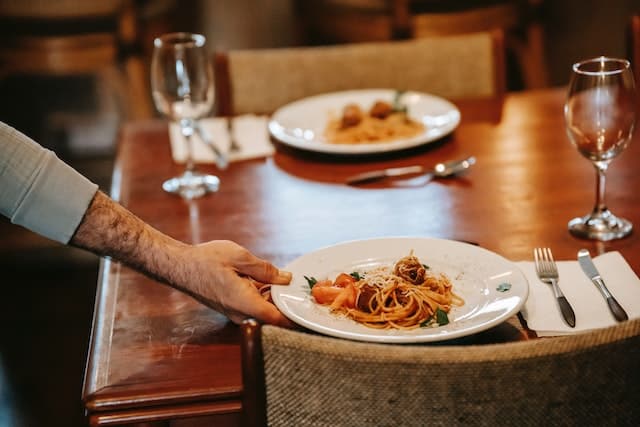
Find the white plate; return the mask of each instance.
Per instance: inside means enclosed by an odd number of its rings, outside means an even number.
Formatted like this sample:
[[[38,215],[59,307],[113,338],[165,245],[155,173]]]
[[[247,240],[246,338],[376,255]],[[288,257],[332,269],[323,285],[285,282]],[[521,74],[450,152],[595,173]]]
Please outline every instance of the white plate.
[[[372,90],[358,90],[330,93],[307,98],[288,104],[274,112],[268,125],[271,135],[283,143],[301,149],[319,152],[342,154],[358,154],[387,152],[405,149],[436,141],[453,131],[460,123],[460,112],[452,103],[439,97],[419,92],[405,92],[400,101],[407,106],[410,118],[425,124],[425,131],[415,137],[368,144],[336,144],[327,142],[323,134],[331,115],[339,116],[344,106],[350,103],[355,103],[367,109],[377,100],[384,100],[392,104],[396,91],[388,89],[374,89]]]
[[[346,242],[318,250],[300,257],[284,268],[294,274],[289,286],[272,286],[272,296],[275,304],[288,318],[302,326],[327,335],[361,341],[392,343],[411,343],[441,341],[470,335],[490,328],[501,323],[519,311],[528,296],[528,281],[515,264],[488,250],[469,244],[456,241],[425,238],[392,237]],[[370,328],[345,317],[330,313],[327,307],[315,303],[304,275],[319,279],[333,279],[341,272],[363,271],[382,265],[391,265],[412,251],[425,264],[434,272],[446,274],[453,283],[453,290],[466,301],[462,307],[453,307],[449,315],[450,324],[444,326],[419,328],[411,330],[382,330]],[[506,284],[510,285],[510,290],[500,290]]]

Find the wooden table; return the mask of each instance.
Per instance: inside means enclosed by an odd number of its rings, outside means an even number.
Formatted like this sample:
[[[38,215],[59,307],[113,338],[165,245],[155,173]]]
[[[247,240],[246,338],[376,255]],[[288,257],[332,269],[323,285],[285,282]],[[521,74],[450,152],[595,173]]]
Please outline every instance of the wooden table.
[[[575,259],[578,249],[585,247],[596,253],[618,249],[636,272],[640,272],[640,233],[607,244],[576,239],[567,232],[567,220],[591,210],[595,196],[595,170],[570,144],[565,133],[562,109],[565,95],[564,88],[511,94],[503,101],[458,101],[463,121],[454,134],[440,142],[406,152],[363,159],[340,158],[296,151],[280,146],[272,158],[234,163],[224,172],[207,165],[200,168],[221,176],[220,192],[190,203],[162,191],[159,184],[182,169],[171,160],[166,122],[156,121],[126,125],[121,134],[114,176],[113,196],[144,220],[173,237],[193,243],[216,239],[231,239],[279,266],[317,248],[348,240],[399,235],[438,237],[471,241],[513,260],[531,260],[534,246],[551,246],[557,259]],[[229,323],[226,318],[183,295],[117,263],[105,259],[100,273],[92,338],[85,382],[84,399],[91,425],[129,424],[180,419],[182,426],[215,421],[221,425],[238,425],[242,395],[238,327]],[[434,181],[425,185],[418,182],[385,182],[364,187],[350,187],[341,183],[351,174],[375,168],[420,163],[427,164],[473,154],[478,162],[468,174],[458,179]],[[637,170],[640,142],[637,138],[613,164],[608,175],[607,200],[612,210],[640,227],[640,176]],[[508,323],[471,339],[475,342],[521,339],[527,337]]]

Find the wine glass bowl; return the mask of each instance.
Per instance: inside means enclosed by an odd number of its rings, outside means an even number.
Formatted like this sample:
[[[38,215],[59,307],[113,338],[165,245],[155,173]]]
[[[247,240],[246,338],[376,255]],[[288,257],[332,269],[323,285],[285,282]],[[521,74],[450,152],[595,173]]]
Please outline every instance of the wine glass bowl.
[[[192,152],[192,136],[196,126],[195,121],[204,117],[212,110],[215,98],[212,69],[206,46],[206,39],[203,35],[188,33],[169,33],[155,38],[151,67],[151,80],[152,96],[157,109],[170,120],[178,124],[185,142],[186,148],[185,170],[182,175],[166,180],[163,184],[163,189],[168,192],[178,194],[184,198],[189,199],[200,197],[207,193],[217,191],[219,186],[219,178],[213,175],[196,172]]]
[[[569,223],[569,230],[573,235],[584,238],[605,241],[624,237],[631,233],[633,226],[629,221],[615,216],[606,206],[604,197],[605,193],[606,173],[611,161],[628,146],[634,130],[636,118],[636,101],[635,85],[629,62],[623,59],[600,57],[579,62],[573,65],[568,94],[564,110],[567,134],[571,142],[581,154],[592,162],[597,172],[596,189],[596,202],[592,212],[584,216],[572,219]]]

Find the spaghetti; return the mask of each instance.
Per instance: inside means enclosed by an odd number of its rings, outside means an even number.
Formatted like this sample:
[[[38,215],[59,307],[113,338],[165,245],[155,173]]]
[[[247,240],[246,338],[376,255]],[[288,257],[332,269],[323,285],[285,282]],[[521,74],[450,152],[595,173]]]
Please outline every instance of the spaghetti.
[[[338,144],[355,144],[383,142],[395,139],[410,138],[424,132],[425,126],[409,117],[405,110],[394,109],[391,105],[382,101],[377,101],[367,113],[363,112],[358,105],[350,104],[344,107],[342,116],[329,119],[324,135],[328,142]]]
[[[316,282],[313,286],[311,292],[317,303],[329,306],[332,312],[344,315],[369,327],[383,329],[393,328],[400,329],[413,329],[418,327],[442,325],[448,323],[447,315],[453,306],[460,306],[464,304],[464,300],[452,291],[452,284],[445,274],[431,274],[412,252],[400,260],[393,267],[385,266],[368,271],[363,274],[353,273],[351,275],[344,273],[339,274],[334,281],[326,280]]]

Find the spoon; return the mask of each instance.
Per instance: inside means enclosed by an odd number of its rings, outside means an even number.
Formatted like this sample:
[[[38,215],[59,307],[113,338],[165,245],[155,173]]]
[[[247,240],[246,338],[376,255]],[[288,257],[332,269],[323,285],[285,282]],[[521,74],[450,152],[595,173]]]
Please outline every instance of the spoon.
[[[433,178],[443,178],[458,174],[466,170],[476,162],[476,158],[472,156],[464,159],[438,163],[431,168],[420,165],[416,165],[404,167],[390,168],[362,173],[347,178],[346,183],[351,185],[375,181],[390,177],[395,177],[424,174]]]

